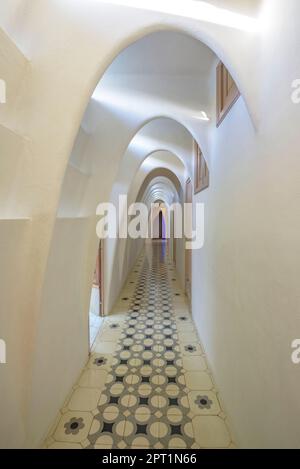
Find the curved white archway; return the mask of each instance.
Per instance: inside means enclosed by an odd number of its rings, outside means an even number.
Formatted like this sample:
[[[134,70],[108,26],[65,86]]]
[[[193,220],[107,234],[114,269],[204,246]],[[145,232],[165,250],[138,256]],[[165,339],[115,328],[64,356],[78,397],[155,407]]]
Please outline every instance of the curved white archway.
[[[24,80],[25,93],[20,95],[19,106],[27,110],[26,117],[21,112],[16,120],[25,149],[26,159],[19,168],[26,168],[22,177],[22,185],[18,186],[17,199],[12,201],[12,206],[18,207],[21,216],[31,218],[30,237],[24,236],[24,263],[30,256],[36,260],[28,272],[28,282],[22,286],[30,299],[22,306],[27,323],[24,327],[28,332],[28,351],[22,355],[28,356],[29,373],[24,377],[25,388],[33,389],[32,396],[21,397],[29,417],[26,423],[26,445],[36,444],[36,435],[43,433],[58,405],[86,357],[88,345],[77,339],[86,328],[82,306],[88,300],[87,286],[91,279],[93,260],[97,242],[94,233],[95,221],[94,217],[96,177],[92,180],[94,175],[106,173],[96,197],[102,201],[108,198],[118,170],[118,165],[130,141],[141,125],[159,114],[176,118],[190,128],[195,138],[200,139],[197,119],[191,124],[171,107],[162,111],[159,106],[142,119],[135,118],[131,125],[118,142],[113,142],[117,147],[113,159],[106,152],[109,140],[100,153],[108,156],[97,174],[90,171],[89,165],[81,167],[81,154],[77,154],[78,160],[70,161],[70,153],[91,96],[98,82],[118,54],[128,46],[148,35],[163,30],[170,33],[177,32],[188,35],[208,45],[228,66],[247,100],[252,94],[253,86],[239,62],[240,53],[248,44],[249,58],[255,48],[255,42],[242,33],[207,24],[195,26],[194,21],[138,11],[134,12],[107,6],[103,16],[103,6],[88,0],[83,3],[64,0],[60,2],[36,2],[26,13],[19,40],[26,55],[31,58]],[[69,353],[61,343],[51,355],[51,340],[47,341],[45,337],[55,336],[58,328],[63,331],[69,319],[66,311],[73,311],[74,326],[73,337],[77,344],[75,361],[64,375],[59,388],[55,388],[54,379],[45,377],[41,371],[46,367],[51,367],[51,361],[64,363]],[[63,273],[66,265],[73,271],[79,266],[85,266],[82,283],[67,276],[64,293],[59,287],[63,284],[57,281],[56,269]],[[232,41],[242,36],[244,41],[237,51],[231,49]],[[41,419],[44,400],[49,403],[46,419]],[[76,197],[63,199],[66,192],[75,188]],[[58,319],[48,308],[56,312],[61,309],[65,311],[65,316]],[[80,299],[79,304],[71,294],[75,284]],[[41,398],[39,391],[43,382],[46,389],[45,396]],[[75,256],[69,239],[79,247]],[[60,249],[64,252],[65,264],[61,265]],[[83,132],[85,143],[90,144],[92,140]],[[62,48],[61,35],[68,36]],[[34,187],[30,184],[33,173],[35,177]],[[120,132],[121,125],[115,128],[116,132]],[[103,136],[107,130],[103,124]],[[69,349],[75,349],[72,342]],[[69,115],[63,113],[67,108]]]

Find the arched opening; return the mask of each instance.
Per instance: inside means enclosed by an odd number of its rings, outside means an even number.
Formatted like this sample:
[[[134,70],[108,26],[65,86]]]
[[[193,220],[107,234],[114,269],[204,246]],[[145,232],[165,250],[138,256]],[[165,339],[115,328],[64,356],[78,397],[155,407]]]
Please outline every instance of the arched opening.
[[[3,167],[6,174],[22,173],[24,167],[24,182],[20,180],[21,184],[11,184],[11,180],[19,182],[19,178],[4,177],[4,189],[8,187],[9,191],[2,190],[5,199],[7,193],[14,193],[18,191],[29,192],[25,204],[21,203],[22,197],[18,197],[5,207],[5,215],[17,215],[10,210],[16,207],[19,214],[32,217],[32,223],[25,220],[3,220],[4,227],[9,226],[3,235],[8,239],[15,239],[11,235],[19,230],[17,226],[29,225],[30,236],[32,225],[33,236],[31,236],[33,246],[37,248],[38,259],[32,270],[34,280],[38,285],[33,299],[28,301],[28,310],[32,309],[33,327],[25,314],[28,325],[28,337],[32,336],[34,340],[27,340],[35,349],[35,362],[30,373],[31,377],[28,381],[29,386],[21,386],[16,389],[41,389],[42,383],[45,391],[45,398],[37,390],[32,397],[29,410],[24,409],[24,415],[28,414],[34,423],[40,419],[30,415],[40,416],[46,400],[51,400],[50,412],[54,413],[68,386],[75,381],[80,366],[86,362],[88,329],[88,305],[96,254],[99,249],[99,241],[95,235],[95,209],[99,201],[111,201],[118,192],[129,194],[133,201],[147,169],[140,164],[152,151],[159,150],[163,152],[168,151],[180,156],[185,164],[179,178],[185,199],[185,182],[189,177],[194,183],[193,165],[189,147],[190,136],[185,140],[183,134],[166,122],[167,118],[182,124],[199,141],[211,172],[212,187],[204,193],[197,192],[195,199],[202,200],[215,209],[207,211],[210,222],[214,218],[208,230],[209,250],[202,255],[196,256],[189,251],[183,251],[183,261],[177,258],[176,240],[174,240],[173,256],[180,270],[180,263],[185,263],[186,267],[183,273],[184,278],[181,284],[185,287],[188,297],[192,299],[192,264],[198,268],[198,276],[193,274],[201,286],[201,294],[197,295],[197,287],[193,289],[194,297],[199,301],[194,303],[194,311],[199,313],[199,330],[203,327],[207,334],[206,340],[211,344],[210,354],[212,358],[219,357],[213,365],[217,369],[221,370],[221,382],[223,369],[231,360],[222,360],[222,345],[219,339],[219,325],[229,310],[239,313],[238,307],[248,314],[251,293],[259,291],[256,280],[254,264],[259,266],[259,259],[251,264],[251,255],[247,258],[244,247],[248,242],[248,233],[252,234],[251,229],[247,233],[242,224],[246,218],[240,209],[238,197],[245,202],[245,209],[249,211],[249,224],[258,219],[264,220],[262,214],[256,217],[253,213],[258,207],[249,201],[253,193],[266,203],[272,198],[264,197],[263,187],[259,187],[260,191],[255,192],[255,184],[251,184],[253,174],[261,174],[257,186],[264,176],[263,169],[252,167],[252,161],[244,159],[244,169],[240,166],[233,147],[227,144],[224,128],[232,138],[227,140],[235,141],[234,127],[235,119],[228,120],[219,133],[220,139],[216,138],[214,126],[215,95],[213,75],[217,58],[213,51],[220,51],[220,57],[230,69],[234,68],[232,75],[241,87],[246,86],[246,94],[258,108],[264,101],[249,83],[247,64],[254,64],[249,58],[257,57],[257,40],[243,32],[240,41],[235,41],[238,37],[236,28],[230,26],[225,28],[222,24],[212,25],[199,21],[195,28],[195,18],[191,21],[178,17],[177,19],[152,15],[149,21],[138,11],[134,11],[129,23],[124,21],[124,34],[120,27],[115,35],[106,28],[102,38],[98,33],[102,26],[98,28],[96,15],[90,15],[89,6],[93,7],[92,11],[98,14],[97,5],[102,2],[86,2],[86,10],[82,18],[83,26],[80,30],[81,23],[80,18],[75,16],[80,12],[79,2],[62,2],[58,15],[49,15],[49,25],[57,19],[62,32],[65,30],[69,40],[64,43],[64,52],[69,59],[65,61],[64,55],[59,51],[59,44],[53,37],[53,45],[44,27],[43,36],[38,52],[34,48],[35,41],[25,37],[35,22],[30,17],[34,10],[26,12],[26,26],[20,35],[15,28],[14,37],[21,47],[24,40],[24,50],[32,51],[32,67],[27,67],[24,61],[24,68],[29,70],[28,79],[20,80],[29,92],[27,98],[18,97],[18,106],[27,102],[29,114],[31,101],[44,117],[39,123],[35,117],[23,127],[15,121],[13,112],[4,115],[2,133],[9,143],[4,152],[9,156],[10,152],[23,155],[23,144],[26,158],[18,165],[19,156]],[[100,255],[97,256],[97,267],[94,276],[94,286],[98,289],[97,314],[103,313],[103,283],[98,279],[102,274],[107,277],[107,292],[114,290],[116,296],[121,291],[127,273],[132,267],[142,245],[141,241],[121,242],[117,239],[112,250],[110,242],[105,254],[104,265],[100,264]],[[61,194],[59,206],[57,211],[58,194],[71,137],[75,131],[75,123],[79,121],[90,87],[102,73],[106,65],[125,44],[129,45],[114,60],[97,87],[87,108],[66,172]],[[49,99],[43,99],[49,86],[47,82],[47,72],[53,70],[55,64],[66,64],[62,69],[65,79],[59,78],[54,80],[59,86],[53,86],[57,91],[59,105],[52,106]],[[245,141],[244,149],[252,147],[251,143],[254,138],[252,134],[253,129],[249,127],[244,105],[241,99],[233,114],[238,122],[238,128],[244,131],[240,133]],[[170,187],[158,178],[148,189],[149,201],[158,197],[166,204]],[[253,66],[253,78],[256,72],[262,88],[268,97],[267,87],[264,83],[263,72],[267,76],[272,74],[272,61],[265,60],[270,66],[270,70]],[[178,166],[165,155],[161,154],[151,160],[151,164],[162,162],[177,175]],[[226,158],[227,168],[222,167],[227,187],[220,191],[221,181],[220,173],[222,146],[232,160]],[[233,215],[226,213],[230,222],[216,221],[222,211],[223,200],[231,202]],[[164,239],[163,230],[167,223],[161,208],[158,214],[158,240]],[[121,300],[123,311],[127,310],[129,300],[134,296],[130,286]],[[11,61],[13,67],[11,75],[23,69],[22,57],[16,54],[16,60]],[[196,187],[207,188],[207,173],[204,168],[205,177],[201,178],[203,161],[199,158],[199,181],[204,180]],[[227,279],[224,258],[230,265],[228,270],[237,286],[235,292],[230,291],[230,283]],[[226,314],[209,316],[210,309],[220,309],[220,297],[224,300]],[[143,126],[158,116],[162,117],[154,133],[154,126],[140,133]],[[34,192],[47,195],[47,197],[34,197],[31,191],[33,185],[29,183],[33,173],[35,176],[35,186],[41,186]],[[111,297],[108,302],[107,312],[110,316],[107,321],[112,321],[112,305],[116,304],[119,309],[118,299]],[[145,268],[130,279],[138,285],[140,272],[145,279],[153,280]],[[34,433],[39,436],[44,426],[38,422],[38,432],[30,421],[29,442]],[[69,15],[71,20],[64,25],[64,12],[67,12],[70,5],[74,8],[74,15]],[[231,255],[226,255],[233,239],[232,232],[236,233],[236,252],[231,248]],[[115,330],[111,329],[107,343],[115,345],[116,340]],[[237,3],[232,0],[212,0],[211,3],[227,5]],[[49,168],[41,169],[42,158],[38,158],[38,151],[45,161],[52,159]],[[59,114],[59,110],[68,109],[70,103],[69,120]],[[45,372],[41,374],[42,368],[54,370],[51,379]],[[247,176],[250,183],[241,188],[240,180]],[[57,123],[46,128],[49,118],[55,121],[55,112],[57,117]],[[207,281],[206,292],[202,296],[202,278]],[[245,291],[250,298],[246,298],[243,281],[254,287]],[[55,12],[56,1],[49,4],[49,13]],[[101,366],[106,359],[101,358],[90,366]],[[53,135],[59,135],[58,142],[48,145]],[[126,156],[132,161],[132,165],[121,165]],[[228,76],[225,80],[228,93],[232,88]],[[161,275],[165,285],[169,280],[156,269],[155,274]],[[189,344],[185,344],[184,350],[187,354],[192,353]],[[173,272],[171,262],[162,269]],[[224,379],[220,387],[228,390],[229,386]],[[88,16],[93,16],[94,22],[89,29]],[[7,243],[3,243],[4,260],[6,260]],[[76,44],[75,36],[82,40],[82,48]],[[176,298],[180,302],[181,291],[173,292]],[[236,145],[237,152],[243,153],[243,145]],[[64,341],[71,326],[72,332],[70,339]],[[256,389],[253,389],[253,400],[258,402]],[[16,52],[18,48],[13,46],[13,40],[8,49]],[[190,33],[191,37],[173,29],[175,28]],[[263,51],[263,58],[266,52],[268,39],[263,38],[266,46]],[[236,221],[240,223],[240,231],[234,230]],[[249,265],[249,276],[243,269],[244,265]],[[109,349],[100,348],[96,352],[107,353]],[[227,336],[229,336],[232,323],[228,322]],[[259,306],[252,309],[262,316]],[[245,53],[241,61],[239,51],[244,49]],[[43,202],[34,206],[34,199],[39,199]],[[116,267],[112,276],[109,268],[113,265]],[[112,325],[117,328],[118,324],[108,322],[108,329]],[[88,52],[86,62],[83,56],[83,50]],[[272,118],[268,131],[272,130],[274,123]],[[49,60],[44,59],[43,52],[49,54]],[[170,217],[169,224],[174,227],[174,219]],[[266,184],[270,194],[272,190],[271,184]],[[237,382],[239,377],[236,372],[233,382]],[[236,195],[229,189],[236,186]],[[260,162],[266,164],[267,158],[261,158]],[[27,255],[27,240],[23,245]],[[177,285],[175,272],[174,279],[169,279]],[[196,405],[204,405],[201,398]],[[219,233],[223,236],[223,240],[217,239]],[[262,277],[261,285],[267,288]],[[72,74],[77,76],[77,80],[72,80]],[[221,290],[219,283],[223,283],[225,287]],[[54,226],[55,214],[59,215]],[[38,30],[33,35],[38,39]],[[215,301],[213,294],[218,289]],[[28,396],[24,400],[21,392],[22,403],[26,401]],[[136,179],[134,175],[142,169]],[[71,59],[77,53],[75,62]],[[19,80],[13,86],[19,87]],[[241,411],[240,420],[245,417]],[[79,91],[76,96],[76,83]],[[133,143],[129,150],[128,142]],[[46,172],[49,177],[46,185]],[[181,323],[178,317],[178,330]],[[167,30],[158,32],[158,28]],[[67,124],[61,126],[64,119]],[[39,171],[30,171],[36,167]],[[186,187],[186,196],[190,190]],[[204,297],[204,306],[200,297]],[[156,174],[160,179],[163,174]],[[31,88],[30,83],[37,85]],[[262,300],[262,308],[266,306]],[[27,423],[24,422],[25,433]],[[85,421],[85,429],[89,426]],[[4,34],[5,41],[9,38]],[[166,139],[167,131],[170,138]],[[55,386],[52,381],[60,384]],[[138,133],[138,138],[132,139]],[[260,253],[258,245],[256,252]],[[30,308],[32,300],[34,307]],[[239,370],[241,376],[244,370]],[[215,231],[215,227],[222,228]],[[202,265],[209,266],[210,270]],[[260,143],[265,141],[262,137]],[[62,37],[60,32],[57,37]],[[68,90],[66,84],[70,85]],[[35,323],[37,317],[39,322]]]
[[[170,161],[176,164],[177,174],[176,174],[168,168],[162,166],[164,160],[159,160],[159,156],[165,156],[165,153],[158,151],[148,156],[141,166],[141,169],[145,163],[149,167],[149,171],[141,184],[137,197],[138,201],[144,200],[147,204],[156,203],[159,211],[161,207],[167,212],[163,219],[165,230],[164,236],[166,241],[170,258],[175,265],[178,251],[179,259],[182,257],[179,253],[183,250],[182,241],[180,239],[177,246],[177,240],[175,236],[176,216],[174,209],[173,204],[183,203],[183,183],[179,178],[185,173],[185,167],[178,157],[169,152]],[[161,199],[156,199],[155,190],[158,190],[160,187]],[[151,222],[151,215],[149,221],[149,232],[154,238]],[[153,159],[156,168],[151,170],[150,163]],[[178,268],[183,269],[182,263],[180,261]]]
[[[160,210],[159,215],[159,239],[161,240],[165,240],[165,223],[164,219],[163,212],[164,211]]]
[[[189,121],[189,126],[192,130],[196,123],[201,133],[206,134],[207,119],[203,119],[203,114],[210,117],[214,97],[211,92],[210,79],[212,70],[215,65],[216,57],[211,49],[203,43],[182,32],[168,31],[160,31],[148,34],[125,48],[112,62],[98,84],[87,107],[73,150],[63,186],[59,210],[59,217],[92,216],[91,210],[102,197],[110,198],[109,189],[102,193],[99,189],[98,179],[106,169],[99,158],[99,153],[106,152],[110,165],[117,167],[114,176],[118,176],[117,168],[124,154],[124,144],[118,155],[110,153],[113,146],[105,146],[106,136],[97,139],[97,147],[90,143],[93,132],[101,132],[97,122],[105,122],[104,129],[107,134],[110,130],[119,134],[118,138],[122,142],[124,128],[128,126],[126,138],[133,141],[132,137],[138,128],[142,128],[140,122],[150,122],[154,115],[161,115],[162,106],[166,116],[171,115],[177,123],[185,120],[182,110],[193,101],[192,120]],[[192,176],[193,168],[192,158],[187,156],[186,161],[189,175]],[[147,152],[148,141],[136,143],[140,146],[135,153],[138,154],[144,147]],[[108,253],[106,265],[104,265],[104,277],[109,276],[107,265],[111,260]],[[164,138],[164,128],[162,126],[156,148]],[[174,147],[181,144],[180,140],[176,141],[176,132],[172,137],[174,141]],[[170,86],[166,88],[163,78],[165,75],[170,81]],[[109,277],[105,283],[106,288],[110,288],[111,280]],[[168,106],[175,98],[176,106]],[[145,102],[142,111],[139,106],[141,101]],[[173,79],[179,69],[181,73]],[[125,147],[129,151],[128,139]],[[176,248],[172,257],[176,257]],[[147,75],[147,80],[142,79]]]
[[[152,210],[150,214],[151,220],[150,218],[151,230],[151,239],[158,241],[165,241],[167,238],[167,232],[168,216],[167,209],[163,201],[155,201]]]
[[[209,120],[203,118],[203,113],[211,118],[214,101],[210,79],[216,58],[211,49],[194,39],[178,32],[165,31],[151,34],[131,45],[116,58],[99,83],[87,107],[68,165],[61,193],[56,228],[56,256],[60,257],[58,247],[66,243],[69,233],[74,233],[81,248],[73,257],[73,271],[69,273],[68,266],[64,267],[66,274],[74,277],[73,284],[82,287],[73,293],[71,306],[65,309],[72,321],[77,318],[73,341],[82,345],[87,338],[86,329],[88,305],[99,241],[95,234],[95,208],[99,202],[115,201],[121,191],[136,194],[140,186],[136,180],[136,188],[131,187],[132,177],[138,170],[144,158],[154,150],[167,148],[175,154],[180,154],[185,163],[180,177],[182,186],[187,176],[192,177],[193,170],[192,153],[192,134],[207,142]],[[136,243],[128,243],[115,240],[105,250],[103,273],[106,299],[113,290],[115,296],[108,302],[107,312],[111,313],[113,304],[124,308],[131,297],[127,294],[119,300],[118,295],[140,250]],[[153,131],[143,134],[140,139],[136,139],[132,148],[130,144],[138,131],[158,116],[164,116],[165,121]],[[116,333],[111,333],[112,340],[106,342],[102,336],[93,349],[93,353],[110,353],[116,345]],[[184,284],[184,253],[178,258],[179,249],[176,241],[176,265],[182,265],[180,284]],[[159,157],[176,175],[179,168],[164,155]],[[127,167],[121,165],[125,156],[130,156]],[[47,297],[51,294],[46,277],[45,286]],[[154,200],[164,199],[163,194],[153,194]],[[69,349],[64,351],[63,364],[70,353]],[[172,119],[177,123],[177,130],[169,123]],[[185,126],[186,135],[177,131]],[[85,270],[84,282],[79,275]],[[130,62],[128,54],[136,58]],[[108,342],[111,347],[109,352],[106,348]],[[169,142],[165,142],[167,132]],[[55,300],[52,304],[55,313]],[[113,272],[114,261],[117,266]],[[138,282],[134,276],[132,282]]]

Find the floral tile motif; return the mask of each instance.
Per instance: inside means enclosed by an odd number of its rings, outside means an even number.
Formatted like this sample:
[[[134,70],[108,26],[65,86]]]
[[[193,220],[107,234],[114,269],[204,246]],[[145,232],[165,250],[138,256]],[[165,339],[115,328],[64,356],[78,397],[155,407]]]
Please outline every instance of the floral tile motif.
[[[226,432],[224,420],[217,417],[221,411],[216,395],[211,390],[213,386],[198,338],[182,292],[175,281],[175,271],[158,242],[152,245],[152,255],[141,256],[111,316],[105,319],[104,325],[97,338],[92,355],[70,399],[70,406],[62,416],[53,437],[56,445],[79,444],[84,448],[132,448],[179,449],[223,445],[231,444],[231,439]],[[216,427],[217,439],[214,445],[214,435],[204,433]],[[204,420],[206,415],[220,420]]]
[[[180,348],[181,348],[181,352],[183,356],[196,356],[203,355],[203,351],[200,345],[196,342],[188,342],[186,343],[181,343]]]
[[[87,366],[92,369],[101,370],[110,370],[111,360],[112,362],[112,356],[107,354],[100,354],[92,353],[89,361]]]
[[[77,417],[72,417],[69,421],[64,424],[65,432],[66,435],[72,434],[73,435],[77,435],[81,429],[83,429],[85,426],[84,422],[82,417],[76,418]]]
[[[89,412],[75,412],[69,411],[62,416],[56,430],[53,435],[54,440],[60,442],[79,443],[83,441],[87,438],[91,425],[93,418],[92,414]]]
[[[196,400],[194,401],[196,405],[198,405],[199,408],[204,409],[210,409],[213,403],[214,402],[207,397],[209,396],[203,395],[198,395]]]
[[[197,350],[195,346],[190,344],[188,346],[187,344],[184,348],[185,351],[191,353],[195,352]]]
[[[221,410],[216,394],[211,391],[207,391],[199,394],[199,391],[192,391],[188,393],[189,404],[192,413],[196,415],[218,415],[221,411]]]

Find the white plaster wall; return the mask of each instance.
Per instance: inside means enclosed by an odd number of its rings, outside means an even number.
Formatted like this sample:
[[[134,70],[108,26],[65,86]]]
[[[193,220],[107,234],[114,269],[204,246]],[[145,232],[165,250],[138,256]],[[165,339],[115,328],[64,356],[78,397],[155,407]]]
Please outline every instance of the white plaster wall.
[[[62,406],[70,390],[70,383],[75,383],[79,375],[81,369],[85,364],[89,351],[88,318],[89,310],[86,306],[89,302],[92,282],[91,278],[86,278],[85,260],[89,253],[89,238],[86,233],[86,225],[89,223],[94,225],[95,220],[90,220],[83,218],[75,219],[61,219],[57,222],[48,263],[45,281],[47,285],[41,309],[42,313],[39,319],[37,335],[38,339],[37,346],[38,352],[33,370],[33,384],[31,392],[31,406],[36,410],[29,417],[35,428],[43,427],[48,420],[48,415],[56,416],[58,403]],[[89,280],[90,290],[85,290]]]
[[[6,342],[6,364],[0,364],[0,389],[2,418],[5,423],[5,432],[1,431],[1,446],[8,447],[22,445],[25,439],[26,423],[26,390],[24,386],[24,379],[26,374],[27,366],[28,341],[30,337],[30,329],[33,325],[27,322],[26,306],[28,308],[28,298],[21,297],[16,294],[21,289],[24,293],[28,287],[28,276],[30,259],[28,251],[28,242],[31,232],[31,224],[29,219],[0,219],[0,263],[1,267],[0,276],[0,295],[1,299],[0,316],[0,338]]]
[[[255,133],[242,99],[238,101],[220,127],[211,129],[210,164],[211,180],[210,189],[195,197],[195,201],[204,201],[206,205],[206,239],[204,249],[193,254],[193,313],[226,408],[229,413],[238,442],[243,447],[299,447],[299,398],[300,374],[290,357],[292,340],[300,335],[300,301],[297,283],[299,264],[299,181],[300,167],[297,142],[300,107],[292,104],[290,97],[292,80],[299,75],[300,65],[295,30],[290,34],[290,19],[299,24],[299,3],[274,1],[266,2],[266,17],[271,28],[264,31],[260,81],[257,85],[261,92],[261,112],[259,132]]]
[[[1,26],[7,31],[10,32],[12,31],[16,21],[16,17],[18,17],[18,16],[23,9],[26,2],[23,0],[11,0],[7,1],[5,0],[1,2],[0,7]]]

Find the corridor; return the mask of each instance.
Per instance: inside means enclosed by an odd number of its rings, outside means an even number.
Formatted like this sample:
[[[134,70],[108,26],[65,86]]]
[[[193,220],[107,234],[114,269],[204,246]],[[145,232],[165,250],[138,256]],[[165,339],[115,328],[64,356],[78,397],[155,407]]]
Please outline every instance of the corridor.
[[[66,401],[44,445],[45,448],[85,448],[90,449],[121,448],[235,448],[228,427],[227,418],[220,405],[219,396],[196,332],[184,294],[180,288],[174,265],[168,257],[167,243],[158,241],[147,244],[130,275],[112,314],[105,319],[94,345],[90,358],[79,379]]]
[[[300,0],[53,0],[0,0],[0,449],[75,448],[114,448],[120,455],[125,448],[154,448],[158,454],[169,448],[197,448],[300,449],[300,277],[299,148],[300,96]],[[103,457],[106,452],[84,452],[74,460]],[[239,451],[224,451],[225,457],[239,458]],[[203,451],[199,451],[199,460],[203,466]]]

